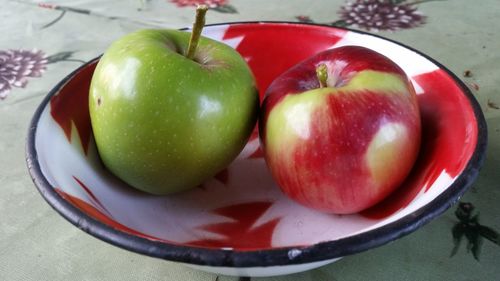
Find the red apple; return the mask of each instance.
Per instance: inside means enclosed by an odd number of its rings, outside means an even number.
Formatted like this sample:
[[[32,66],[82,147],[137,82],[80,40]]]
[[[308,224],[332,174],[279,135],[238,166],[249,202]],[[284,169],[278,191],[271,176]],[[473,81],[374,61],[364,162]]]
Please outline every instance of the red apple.
[[[347,46],[324,51],[296,65],[275,79],[266,92],[260,119],[260,135],[266,161],[274,178],[285,194],[303,205],[326,212],[344,214],[359,212],[381,201],[397,188],[409,173],[416,159],[420,145],[421,129],[419,112],[415,91],[410,81],[402,69],[387,57],[369,49],[356,46]]]

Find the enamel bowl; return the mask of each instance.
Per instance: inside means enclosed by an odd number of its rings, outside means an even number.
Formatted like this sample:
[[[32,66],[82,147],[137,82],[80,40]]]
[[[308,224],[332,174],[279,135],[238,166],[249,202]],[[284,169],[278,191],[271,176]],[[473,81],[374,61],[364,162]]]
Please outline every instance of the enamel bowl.
[[[255,74],[261,94],[277,75],[298,62],[324,49],[347,45],[362,45],[386,55],[402,67],[411,78],[417,91],[423,125],[423,139],[420,154],[414,169],[398,190],[380,204],[355,215],[334,215],[317,212],[298,205],[285,197],[273,181],[260,151],[258,136],[256,131],[237,159],[223,171],[194,190],[170,196],[161,197],[148,195],[134,190],[113,176],[101,165],[93,139],[88,114],[88,92],[90,80],[98,59],[92,60],[69,75],[50,92],[35,113],[30,128],[27,144],[27,163],[34,182],[43,197],[56,211],[80,229],[108,243],[142,254],[180,263],[199,269],[226,275],[249,276],[270,276],[304,271],[330,263],[342,257],[380,246],[414,231],[452,206],[474,181],[483,162],[486,146],[486,124],[480,108],[470,92],[458,78],[437,62],[413,49],[383,38],[350,30],[310,24],[253,22],[211,25],[205,28],[204,35],[224,42],[233,47],[245,58]]]

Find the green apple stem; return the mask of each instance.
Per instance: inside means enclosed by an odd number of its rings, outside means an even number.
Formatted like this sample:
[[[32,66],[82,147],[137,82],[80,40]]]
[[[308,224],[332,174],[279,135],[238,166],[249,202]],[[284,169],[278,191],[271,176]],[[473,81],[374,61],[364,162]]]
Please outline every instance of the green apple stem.
[[[205,24],[205,15],[208,9],[208,5],[198,5],[196,11],[196,16],[195,21],[193,25],[191,36],[189,41],[188,48],[186,56],[189,59],[193,60],[202,30]]]
[[[328,80],[327,66],[323,63],[319,65],[316,68],[317,79],[318,79],[320,87],[321,88],[327,87],[327,78]]]

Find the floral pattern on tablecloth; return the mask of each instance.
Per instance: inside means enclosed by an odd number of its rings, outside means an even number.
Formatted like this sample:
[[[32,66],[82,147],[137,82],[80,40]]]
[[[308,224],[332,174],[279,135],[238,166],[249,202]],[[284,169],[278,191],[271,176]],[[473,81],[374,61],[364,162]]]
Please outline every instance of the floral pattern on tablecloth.
[[[238,12],[234,6],[230,5],[228,0],[171,0],[169,1],[177,5],[177,7],[195,7],[202,4],[206,5],[212,10],[223,13],[236,13]]]
[[[43,72],[46,70],[47,58],[44,52],[39,50],[25,50],[21,49],[17,50],[9,49],[11,50],[0,50],[0,99],[5,99],[13,87],[17,87],[24,88],[28,83],[28,78],[33,77],[41,77]]]
[[[470,252],[477,261],[479,261],[484,239],[486,239],[495,244],[500,246],[500,234],[494,229],[480,223],[479,220],[479,213],[474,213],[475,207],[471,202],[460,202],[455,211],[455,216],[459,221],[452,227],[452,234],[454,246],[451,253],[451,256],[456,255],[465,236],[466,242],[466,246],[467,252]]]
[[[11,49],[7,50],[0,50],[0,100],[6,99],[14,87],[21,88],[25,88],[29,82],[28,78],[39,78],[47,69],[47,65],[61,61],[68,61],[81,63],[85,63],[85,61],[72,58],[73,52],[60,52],[50,56],[47,56],[43,51],[36,49],[31,50],[19,49]]]
[[[340,19],[332,22],[323,23],[329,25],[343,27],[351,27],[361,29],[372,32],[385,31],[397,31],[405,29],[410,29],[422,26],[426,23],[427,17],[419,10],[417,5],[438,0],[423,0],[419,1],[397,0],[347,0],[340,8],[337,13]],[[307,15],[299,15],[295,17],[299,22],[312,23],[316,22]]]
[[[352,26],[370,31],[387,30],[394,31],[402,29],[409,29],[424,25],[426,18],[421,12],[417,10],[417,6],[406,1],[376,0],[351,0],[346,3],[338,12],[342,21],[345,22],[345,26]]]

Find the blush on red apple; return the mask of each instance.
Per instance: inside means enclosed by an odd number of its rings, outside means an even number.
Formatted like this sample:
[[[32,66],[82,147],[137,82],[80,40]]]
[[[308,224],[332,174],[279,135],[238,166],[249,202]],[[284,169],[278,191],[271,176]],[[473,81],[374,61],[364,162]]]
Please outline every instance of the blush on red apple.
[[[300,63],[279,76],[268,88],[262,106],[260,125],[261,142],[267,163],[274,178],[285,194],[303,205],[322,211],[341,214],[355,213],[374,205],[384,199],[399,186],[409,173],[416,159],[420,145],[421,127],[416,95],[411,82],[402,69],[388,58],[367,48],[355,46],[346,46],[324,51]]]

